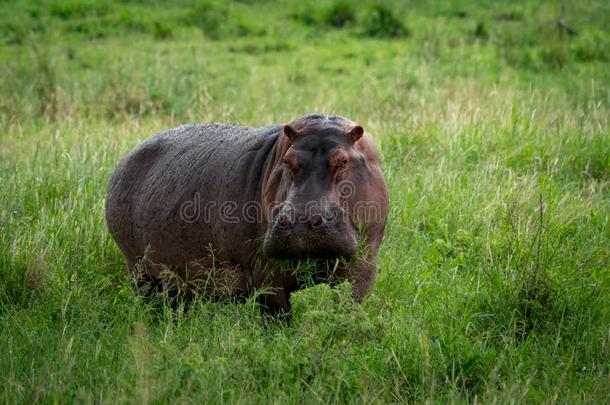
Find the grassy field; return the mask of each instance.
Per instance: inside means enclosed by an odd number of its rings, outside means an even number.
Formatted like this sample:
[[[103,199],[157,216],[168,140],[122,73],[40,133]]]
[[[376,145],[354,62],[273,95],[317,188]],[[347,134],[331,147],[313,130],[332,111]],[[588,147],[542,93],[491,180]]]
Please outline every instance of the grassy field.
[[[572,402],[607,403],[610,393],[610,10],[606,1],[452,2],[263,1],[215,2],[95,1],[31,1],[0,1],[0,402],[45,403],[291,402]],[[144,303],[132,292],[124,259],[107,232],[103,210],[107,181],[120,158],[132,147],[155,132],[187,122],[233,122],[257,126],[286,121],[311,111],[342,114],[361,124],[379,144],[390,192],[389,224],[380,254],[378,283],[361,306],[351,303],[348,288],[331,289],[322,284],[293,295],[294,320],[289,324],[263,322],[253,299],[244,304],[197,301],[187,313]]]

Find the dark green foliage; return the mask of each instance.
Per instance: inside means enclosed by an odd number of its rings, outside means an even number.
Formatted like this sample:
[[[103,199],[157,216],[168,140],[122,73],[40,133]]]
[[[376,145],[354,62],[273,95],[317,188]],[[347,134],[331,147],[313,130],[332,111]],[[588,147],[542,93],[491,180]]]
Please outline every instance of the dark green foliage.
[[[362,23],[362,28],[363,32],[366,36],[384,38],[394,38],[407,36],[409,32],[403,23],[395,14],[392,9],[380,3],[373,4],[366,10],[366,14]]]
[[[610,60],[610,42],[608,35],[604,35],[601,31],[593,30],[591,31],[586,31],[573,40],[571,44],[573,54],[576,60],[584,62],[602,61],[606,61]]]
[[[224,26],[229,18],[229,9],[223,2],[211,1],[204,1],[198,3],[193,7],[185,21],[186,22],[195,26],[202,30],[209,38],[217,39],[222,35]]]
[[[335,0],[327,4],[315,2],[303,2],[291,13],[291,17],[295,20],[307,26],[313,26],[321,28],[327,27],[332,28],[341,28],[356,23],[356,15],[357,3],[349,0]]]
[[[324,14],[324,23],[331,26],[336,27],[342,27],[355,22],[355,6],[351,2],[344,0],[337,0],[330,5]]]
[[[153,37],[160,40],[169,39],[173,37],[173,33],[171,28],[158,21],[155,21],[153,27],[154,27],[153,32]]]
[[[481,22],[478,22],[474,30],[474,36],[477,38],[485,40],[489,37],[489,34],[484,22],[480,21]]]

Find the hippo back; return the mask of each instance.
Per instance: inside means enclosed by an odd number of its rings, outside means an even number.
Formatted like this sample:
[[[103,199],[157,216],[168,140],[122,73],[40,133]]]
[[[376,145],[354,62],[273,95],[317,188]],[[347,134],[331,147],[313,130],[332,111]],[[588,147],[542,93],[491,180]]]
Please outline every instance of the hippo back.
[[[235,214],[247,203],[260,200],[261,177],[281,131],[281,126],[257,128],[223,124],[205,125],[185,125],[156,135],[134,148],[119,164],[111,179],[106,204],[106,216],[110,232],[127,258],[130,268],[146,254],[152,262],[163,263],[172,267],[209,257],[211,252],[217,259],[240,263],[246,262],[256,248],[259,223],[239,223],[241,217]],[[228,221],[220,217],[220,210],[233,211],[224,213]]]

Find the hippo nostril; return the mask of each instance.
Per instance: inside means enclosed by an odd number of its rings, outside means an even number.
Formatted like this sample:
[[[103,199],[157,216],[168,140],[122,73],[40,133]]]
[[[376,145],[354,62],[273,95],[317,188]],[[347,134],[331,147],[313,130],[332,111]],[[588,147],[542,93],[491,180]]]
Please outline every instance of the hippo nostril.
[[[278,217],[277,221],[278,225],[282,227],[288,227],[290,223],[290,220],[287,214],[282,214]]]
[[[319,227],[324,221],[323,217],[319,214],[315,214],[311,217],[310,221],[310,225],[312,228]]]
[[[335,207],[337,208],[330,208],[325,211],[325,219],[328,223],[332,223],[339,222],[339,220],[342,216],[344,212],[341,208]]]

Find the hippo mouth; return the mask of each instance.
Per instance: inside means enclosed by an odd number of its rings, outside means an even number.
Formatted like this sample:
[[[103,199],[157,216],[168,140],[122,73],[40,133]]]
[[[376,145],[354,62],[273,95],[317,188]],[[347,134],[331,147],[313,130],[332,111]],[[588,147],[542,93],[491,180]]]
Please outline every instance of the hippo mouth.
[[[281,259],[307,259],[305,258],[320,259],[347,258],[352,256],[356,253],[358,246],[358,239],[355,232],[345,232],[340,234],[310,235],[305,236],[274,231],[266,233],[263,244],[263,251],[267,257]]]

